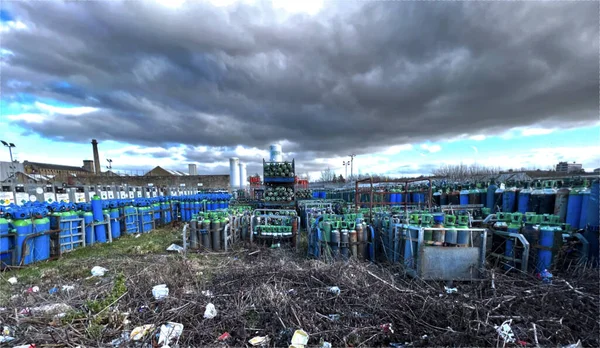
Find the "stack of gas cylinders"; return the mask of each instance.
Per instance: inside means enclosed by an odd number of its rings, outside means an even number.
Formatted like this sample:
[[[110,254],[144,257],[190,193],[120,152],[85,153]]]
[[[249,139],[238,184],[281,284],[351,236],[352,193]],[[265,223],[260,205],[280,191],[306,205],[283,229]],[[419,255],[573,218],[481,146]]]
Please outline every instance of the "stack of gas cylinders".
[[[582,180],[577,179],[573,180],[552,180],[528,182],[521,182],[509,181],[499,187],[493,180],[487,187],[480,183],[445,185],[433,188],[433,205],[454,205],[483,204],[492,213],[501,212],[510,213],[519,212],[523,214],[530,212],[537,214],[550,214],[557,215],[560,222],[569,224],[571,229],[583,229],[589,226],[598,228],[598,191],[599,183],[597,179],[592,183]]]
[[[330,214],[324,213],[319,216],[312,217],[310,222],[312,234],[309,237],[309,255],[316,257],[326,257],[336,259],[340,258],[345,259],[352,257],[358,258],[362,260],[369,256],[369,249],[368,245],[371,238],[368,237],[368,224],[364,221],[362,213],[342,214]]]
[[[192,249],[199,248],[205,248],[211,250],[221,250],[223,247],[220,242],[224,239],[224,228],[230,221],[230,217],[227,211],[209,211],[205,212],[200,212],[192,216],[192,220],[190,222],[190,246]]]
[[[529,270],[533,271],[537,274],[541,273],[545,270],[550,269],[555,258],[565,239],[569,237],[569,232],[566,228],[566,224],[560,222],[560,216],[556,215],[546,214],[541,215],[530,212],[523,214],[519,212],[511,213],[506,213],[500,212],[496,214],[496,221],[493,226],[494,230],[508,232],[523,235],[529,244],[530,247],[528,265]],[[514,240],[505,236],[500,233],[494,233],[492,237],[492,252],[503,254],[508,258],[504,268],[519,267],[510,259],[521,259],[523,248],[519,245],[515,245]]]
[[[212,211],[228,209],[231,196],[232,195],[220,193],[209,193],[205,194],[201,194],[173,197],[174,203],[178,206],[181,213],[181,221],[191,221],[193,216],[202,211]]]
[[[171,223],[179,217],[185,219],[190,214],[208,210],[227,209],[230,194],[206,194],[202,195],[172,197],[168,196],[149,198],[103,200],[95,195],[89,203],[43,202],[28,202],[21,206],[17,205],[0,206],[0,268],[8,265],[29,264],[49,259],[53,255],[58,255],[86,245],[106,242],[120,237],[122,233],[129,234],[150,232],[158,226]]]

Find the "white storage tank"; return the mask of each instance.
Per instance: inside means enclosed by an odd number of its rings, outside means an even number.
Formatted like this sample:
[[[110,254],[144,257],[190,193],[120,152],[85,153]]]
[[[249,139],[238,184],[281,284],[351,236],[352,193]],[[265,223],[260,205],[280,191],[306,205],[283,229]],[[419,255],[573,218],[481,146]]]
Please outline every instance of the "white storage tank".
[[[230,158],[230,188],[235,189],[239,187],[240,180],[239,163],[239,159],[234,157],[235,158]]]
[[[282,149],[281,145],[276,144],[272,144],[271,146],[270,144],[270,162],[283,162],[282,155]]]
[[[247,186],[247,171],[246,164],[244,163],[239,163],[239,186],[241,189],[245,189]]]

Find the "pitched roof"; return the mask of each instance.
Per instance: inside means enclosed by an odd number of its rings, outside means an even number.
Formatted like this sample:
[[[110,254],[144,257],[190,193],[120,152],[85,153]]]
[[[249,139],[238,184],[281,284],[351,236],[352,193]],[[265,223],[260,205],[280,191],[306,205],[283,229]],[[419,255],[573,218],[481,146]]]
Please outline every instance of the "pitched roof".
[[[30,165],[34,167],[34,168],[43,169],[58,170],[83,172],[88,173],[88,171],[82,167],[70,166],[54,164],[44,163],[34,162],[24,161],[23,164],[26,165]]]

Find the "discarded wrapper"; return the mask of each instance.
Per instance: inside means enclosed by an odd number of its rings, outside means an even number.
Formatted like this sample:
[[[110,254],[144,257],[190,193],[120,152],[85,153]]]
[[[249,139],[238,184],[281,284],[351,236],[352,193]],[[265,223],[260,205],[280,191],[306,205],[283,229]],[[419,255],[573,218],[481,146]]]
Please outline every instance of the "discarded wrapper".
[[[162,325],[160,329],[158,344],[159,345],[163,344],[163,347],[168,347],[173,342],[177,342],[182,333],[184,328],[183,324],[172,322],[168,322]]]
[[[385,333],[394,333],[394,331],[392,327],[392,323],[388,323],[380,325],[380,327],[384,332]]]
[[[201,291],[201,294],[207,297],[213,297],[213,295],[212,291],[208,290],[205,290]]]
[[[339,295],[341,291],[339,287],[335,286],[331,287],[329,289],[330,292],[335,294],[338,295]]]
[[[212,303],[208,303],[205,310],[204,314],[204,318],[209,319],[216,317],[217,313],[217,311],[215,307]]]
[[[268,344],[269,340],[269,337],[267,336],[258,336],[254,337],[248,341],[251,345],[255,346],[259,346]]]
[[[449,288],[445,286],[444,287],[444,288],[447,294],[451,294],[455,292],[458,292],[458,289],[456,288]]]
[[[74,289],[75,287],[72,285],[63,285],[61,289],[63,291],[69,291]]]
[[[92,276],[104,276],[105,272],[109,271],[108,270],[104,268],[99,266],[96,266],[92,268],[91,271]]]
[[[309,335],[303,330],[296,330],[293,335],[292,339],[291,340],[291,345],[296,347],[300,346],[302,347],[307,345],[308,343]]]
[[[218,337],[218,341],[224,341],[230,338],[232,336],[227,332],[224,333]]]
[[[155,324],[149,324],[141,326],[140,326],[133,329],[130,335],[130,339],[136,341],[141,339],[149,332],[155,328]]]
[[[165,250],[170,251],[176,251],[180,253],[184,251],[184,248],[176,244],[172,244]]]
[[[14,285],[15,284],[17,283],[17,279],[16,277],[12,277],[8,279],[8,281],[9,283]]]
[[[0,343],[6,343],[11,341],[15,339],[14,337],[10,336],[12,334],[11,330],[12,331],[8,326],[4,326],[1,334],[0,335]]]
[[[512,323],[512,318],[511,320],[503,322],[501,326],[499,327],[497,326],[495,327],[500,337],[506,342],[512,343],[516,341],[515,340],[514,334],[511,327],[510,328],[510,323]]]
[[[168,297],[169,291],[169,290],[166,284],[159,284],[161,285],[157,285],[152,288],[152,293],[154,297],[156,300],[160,300],[165,298]]]

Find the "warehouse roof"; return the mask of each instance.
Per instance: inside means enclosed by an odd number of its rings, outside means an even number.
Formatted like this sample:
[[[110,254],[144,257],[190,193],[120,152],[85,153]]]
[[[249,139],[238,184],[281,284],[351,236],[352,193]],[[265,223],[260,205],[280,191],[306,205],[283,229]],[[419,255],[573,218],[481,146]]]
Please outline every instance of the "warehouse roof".
[[[33,167],[35,169],[41,169],[58,170],[76,172],[82,172],[89,173],[88,171],[81,167],[71,166],[62,165],[46,163],[24,161],[23,164],[25,166],[29,165]]]

